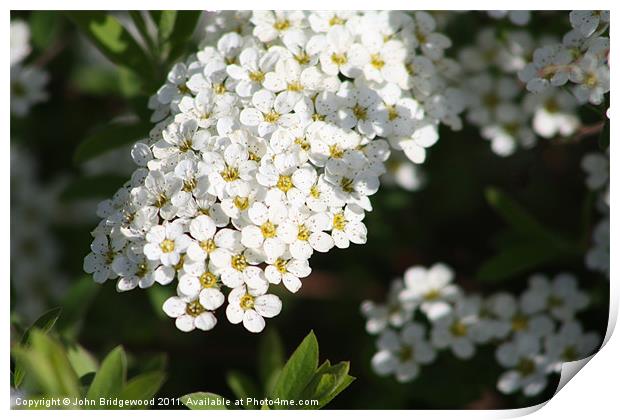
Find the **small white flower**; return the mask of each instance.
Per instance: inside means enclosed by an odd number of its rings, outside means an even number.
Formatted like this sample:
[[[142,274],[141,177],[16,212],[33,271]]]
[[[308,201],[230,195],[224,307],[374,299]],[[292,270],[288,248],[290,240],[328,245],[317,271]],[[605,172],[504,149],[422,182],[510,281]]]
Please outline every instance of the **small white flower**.
[[[610,12],[608,11],[575,10],[570,12],[569,16],[572,27],[576,29],[585,37],[591,36],[598,28],[602,24],[609,24],[610,20]]]
[[[98,283],[102,283],[109,279],[116,278],[117,276],[112,267],[114,262],[120,255],[127,241],[122,234],[114,234],[109,237],[106,235],[97,235],[91,245],[92,252],[85,257],[83,267],[85,272],[93,274],[93,279]]]
[[[249,331],[255,333],[261,332],[265,326],[264,318],[270,318],[274,317],[280,313],[282,305],[281,300],[275,295],[271,294],[257,293],[243,285],[232,290],[227,298],[229,303],[226,309],[226,314],[228,319],[231,323],[236,324],[243,322],[244,327]]]
[[[279,127],[292,127],[297,121],[297,117],[291,113],[295,104],[288,103],[289,96],[276,96],[273,92],[263,89],[253,94],[252,99],[253,108],[246,108],[241,111],[240,118],[241,123],[249,127],[256,127],[259,136],[265,136],[272,133]]]
[[[213,313],[205,309],[198,300],[191,300],[176,296],[174,296],[167,299],[163,305],[163,310],[169,317],[176,318],[175,323],[177,328],[184,332],[189,332],[197,328],[206,331],[210,330],[216,325],[217,320]]]
[[[540,338],[529,335],[521,335],[514,340],[503,344],[498,347],[496,353],[496,357],[499,363],[502,367],[511,369],[501,375],[498,381],[497,386],[500,391],[507,394],[513,393],[521,389],[524,395],[529,396],[537,395],[545,389],[547,385],[547,376],[550,369],[548,361],[544,356],[540,354]]]
[[[567,321],[573,318],[577,312],[581,311],[588,305],[589,299],[587,295],[578,289],[577,280],[573,275],[566,273],[561,273],[554,277],[552,281],[548,280],[544,275],[537,274],[529,278],[529,288],[522,294],[521,301],[521,305],[525,313],[530,314],[542,312],[549,313],[558,320]]]
[[[179,263],[182,253],[184,253],[191,242],[191,238],[184,233],[184,228],[180,220],[162,225],[153,226],[146,235],[147,242],[144,246],[144,253],[149,260],[159,261],[166,266],[173,266]]]
[[[431,320],[436,320],[449,314],[452,309],[452,304],[460,295],[460,289],[452,283],[454,276],[453,272],[446,264],[438,263],[428,268],[417,266],[411,267],[404,274],[405,289],[401,292],[399,297],[404,306],[414,307],[419,307],[422,312]]]
[[[253,11],[251,21],[255,25],[253,33],[259,40],[266,43],[284,35],[289,31],[301,29],[305,24],[305,15],[303,11]]]
[[[479,319],[481,300],[476,296],[458,299],[455,304],[454,309],[443,316],[434,321],[431,334],[431,341],[436,348],[441,349],[450,347],[455,356],[461,359],[468,359],[474,356],[475,350],[475,343],[482,340],[484,332],[480,330]]]
[[[289,291],[293,293],[297,292],[302,286],[300,279],[306,277],[312,272],[307,260],[293,259],[287,260],[280,258],[274,259],[276,260],[267,261],[269,265],[265,269],[265,276],[270,283],[277,284],[282,282]]]
[[[48,99],[48,95],[44,88],[49,79],[48,73],[35,67],[27,66],[23,67],[19,64],[15,64],[10,67],[10,91],[11,95],[10,100],[10,109],[12,114],[19,117],[22,117],[28,114],[32,106]]]
[[[404,323],[411,320],[413,313],[412,309],[401,304],[398,296],[404,287],[402,279],[395,279],[391,284],[387,297],[387,302],[384,304],[377,304],[369,300],[363,301],[360,307],[362,315],[366,318],[366,331],[370,334],[376,334],[384,331],[389,326],[397,328],[402,327]]]
[[[10,21],[10,66],[19,63],[30,54],[31,50],[30,41],[30,30],[28,24],[22,20],[18,19]]]
[[[394,374],[396,378],[399,382],[409,382],[413,380],[418,376],[420,365],[428,364],[435,360],[436,354],[433,348],[425,339],[425,329],[423,325],[416,323],[407,323],[399,334],[390,329],[385,330],[377,340],[377,346],[379,350],[372,358],[371,363],[374,371],[378,374],[383,376]]]
[[[187,256],[194,261],[198,262],[203,261],[207,258],[209,249],[212,245],[212,241],[216,231],[216,226],[214,221],[207,215],[200,215],[192,220],[189,225],[189,231],[192,237],[196,241],[191,241],[187,249]]]
[[[347,205],[343,211],[340,209],[333,209],[330,211],[331,215],[331,233],[335,246],[339,248],[348,248],[351,242],[358,244],[362,244],[366,242],[367,228],[362,222],[364,215],[364,210],[355,205]]]
[[[583,329],[580,323],[576,321],[564,323],[555,334],[546,337],[544,343],[546,356],[553,365],[553,370],[557,372],[561,371],[563,363],[579,360],[591,355],[601,343],[600,336],[594,332],[584,333]]]

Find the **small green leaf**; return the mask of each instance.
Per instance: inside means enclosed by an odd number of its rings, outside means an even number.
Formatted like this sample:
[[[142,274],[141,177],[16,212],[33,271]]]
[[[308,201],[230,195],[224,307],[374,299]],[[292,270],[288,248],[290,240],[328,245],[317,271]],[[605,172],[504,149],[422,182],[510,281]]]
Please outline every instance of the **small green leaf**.
[[[77,177],[70,182],[60,194],[61,201],[69,202],[77,200],[90,199],[96,198],[103,199],[110,197],[127,181],[126,177],[114,175],[103,174],[96,175]]]
[[[150,129],[150,124],[142,121],[135,121],[131,122],[115,122],[111,123],[106,126],[95,131],[79,144],[74,154],[74,161],[77,163],[82,163],[98,156],[106,152],[122,146],[130,144],[147,137]]]
[[[98,11],[71,11],[65,13],[107,58],[117,65],[126,67],[132,70],[137,74],[148,77],[151,69],[152,65],[147,55],[136,41],[114,16],[108,12]]]
[[[275,385],[272,395],[273,398],[288,399],[298,399],[300,394],[312,378],[318,366],[318,358],[319,352],[317,339],[312,330],[305,338],[288,360],[281,372]],[[285,406],[275,406],[276,410],[278,407],[285,408]]]
[[[29,22],[31,37],[33,45],[39,49],[43,50],[49,46],[55,39],[59,31],[60,25],[60,19],[58,19],[58,13],[53,11],[35,11],[30,12]]]
[[[499,282],[517,276],[541,265],[562,259],[568,255],[565,252],[558,249],[546,242],[528,242],[517,244],[503,249],[496,255],[485,262],[480,268],[476,275],[477,280],[484,282]]]
[[[488,202],[509,225],[518,233],[524,236],[543,238],[549,238],[553,236],[546,228],[520,205],[506,194],[499,190],[494,188],[488,188],[485,193],[486,198]]]
[[[308,400],[316,400],[318,405],[309,404],[303,409],[319,409],[323,407],[336,397],[341,392],[351,384],[355,378],[348,374],[350,367],[349,362],[341,362],[335,365],[331,366],[329,361],[325,361],[317,371],[312,379],[302,393],[301,399]]]
[[[122,346],[118,346],[109,353],[102,363],[100,368],[96,374],[86,396],[90,399],[97,399],[101,397],[117,397],[124,386],[126,378],[126,356]]]
[[[30,332],[36,329],[43,333],[46,333],[51,330],[60,316],[62,309],[58,307],[49,310],[42,314],[24,333],[21,340],[21,344],[23,345],[27,343],[29,339]]]
[[[256,409],[257,407],[253,404],[246,404],[246,398],[259,398],[260,396],[258,388],[252,379],[240,372],[232,371],[226,375],[226,381],[236,397],[242,400],[243,407],[250,409]]]
[[[285,362],[284,348],[280,336],[275,328],[269,328],[260,338],[258,352],[258,366],[259,374],[265,395],[270,395],[276,380]]]
[[[136,399],[145,400],[154,397],[165,381],[165,374],[162,372],[155,371],[153,372],[145,373],[137,376],[128,381],[120,393],[119,398],[129,400]],[[142,406],[132,406],[129,408],[140,409],[145,408]]]
[[[226,403],[227,399],[216,394],[207,392],[195,392],[197,393],[188,394],[180,398],[181,402],[189,408],[193,410],[226,410],[227,408]]]
[[[71,365],[61,344],[41,331],[35,329],[30,332],[30,347],[19,346],[13,350],[17,360],[23,367],[25,372],[36,384],[38,389],[44,393],[47,397],[79,397],[81,393],[78,377]]]
[[[98,368],[98,363],[94,356],[80,345],[79,344],[75,344],[68,348],[67,355],[70,362],[78,377],[82,377],[87,374],[96,372]]]
[[[160,46],[169,40],[174,30],[177,16],[177,11],[171,10],[160,11],[158,23],[158,34]]]

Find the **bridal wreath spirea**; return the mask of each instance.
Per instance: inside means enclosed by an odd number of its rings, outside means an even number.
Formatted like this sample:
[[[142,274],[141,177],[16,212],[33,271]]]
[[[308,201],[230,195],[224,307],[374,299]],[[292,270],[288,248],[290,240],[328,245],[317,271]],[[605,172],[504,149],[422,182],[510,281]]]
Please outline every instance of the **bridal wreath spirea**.
[[[98,283],[117,278],[118,291],[175,283],[177,295],[168,299],[162,307],[181,331],[211,330],[217,322],[214,311],[225,305],[228,321],[259,333],[268,319],[281,312],[281,300],[270,292],[271,285],[280,284],[295,293],[311,271],[309,259],[314,253],[366,242],[365,212],[372,210],[369,197],[377,192],[391,148],[401,150],[416,164],[425,161],[425,149],[437,142],[439,122],[458,130],[463,103],[459,91],[449,86],[447,75],[457,64],[443,56],[451,41],[435,30],[435,20],[426,12],[258,12],[217,13],[211,16],[204,48],[172,68],[165,83],[150,100],[155,125],[148,138],[133,145],[132,156],[139,168],[111,200],[102,202],[97,212],[103,219],[93,233],[92,252],[85,258],[84,267]]]

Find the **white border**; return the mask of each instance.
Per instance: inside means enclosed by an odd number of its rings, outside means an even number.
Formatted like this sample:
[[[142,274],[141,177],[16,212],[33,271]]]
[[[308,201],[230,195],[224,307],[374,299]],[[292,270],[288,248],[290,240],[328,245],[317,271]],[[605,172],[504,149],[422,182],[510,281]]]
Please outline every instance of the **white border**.
[[[586,416],[601,416],[605,419],[617,416],[618,381],[620,370],[620,338],[611,334],[616,322],[618,310],[618,280],[614,278],[615,271],[612,266],[610,319],[605,346],[584,368],[578,361],[570,365],[563,374],[571,376],[582,367],[577,379],[569,382],[546,404],[518,410],[462,411],[345,411],[295,412],[295,418],[306,418],[317,415],[342,419],[375,417],[434,419],[489,419],[518,417],[529,414],[531,419],[582,419]],[[144,1],[110,0],[103,2],[72,0],[52,3],[42,0],[10,0],[3,16],[4,57],[8,57],[9,9],[22,10],[49,9],[54,6],[60,9],[164,9],[173,7],[177,9],[253,9],[260,8],[283,9],[291,8],[312,9],[331,9],[336,3],[324,0],[308,2],[272,1],[249,1],[231,0],[214,2],[181,0],[169,1],[156,0]],[[10,122],[10,80],[9,65],[5,64],[2,71],[4,82],[0,88],[3,93],[2,115],[6,132],[0,164],[4,172],[1,182],[4,199],[0,211],[0,228],[4,235],[0,250],[3,257],[2,272],[5,284],[2,296],[3,309],[0,322],[4,329],[2,351],[5,369],[8,363],[10,343],[9,328],[9,265],[10,235],[5,233],[9,231],[10,209],[9,197],[10,161],[8,126]],[[543,2],[527,0],[518,2],[476,1],[466,3],[472,10],[503,9],[564,10],[588,7],[594,9],[609,9],[615,22],[617,12],[610,1],[585,2],[552,0]],[[419,9],[442,10],[460,10],[464,4],[456,1],[412,1],[383,0],[377,3],[342,0],[337,3],[338,9],[371,9],[381,6],[386,9],[407,9],[413,6]],[[43,416],[47,418],[109,418],[110,412],[12,411],[8,409],[9,382],[5,377],[3,389],[5,397],[2,401],[3,406],[10,416],[16,418],[28,418]],[[291,412],[260,412],[252,411],[214,412],[185,411],[182,415],[195,418],[220,418],[265,416],[290,418]],[[132,418],[169,419],[169,411],[132,411]],[[611,232],[612,250],[619,244],[617,229]],[[615,186],[620,176],[613,168],[610,175]],[[620,202],[615,190],[612,186],[610,199],[614,202]],[[612,65],[612,79],[616,80],[616,68]],[[618,153],[612,148],[612,161]],[[617,130],[611,129],[611,139]],[[181,411],[175,411],[174,416],[181,415]]]

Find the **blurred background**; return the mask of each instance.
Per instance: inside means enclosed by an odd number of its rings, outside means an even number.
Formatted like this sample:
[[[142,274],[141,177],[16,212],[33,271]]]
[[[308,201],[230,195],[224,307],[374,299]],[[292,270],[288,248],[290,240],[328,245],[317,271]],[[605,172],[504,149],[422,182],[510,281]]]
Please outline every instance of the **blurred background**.
[[[372,199],[374,211],[367,214],[368,244],[313,256],[313,271],[297,294],[282,293],[283,310],[266,328],[278,330],[289,354],[311,329],[317,334],[322,359],[351,360],[351,374],[358,379],[329,406],[336,409],[513,408],[536,404],[552,396],[559,378],[553,379],[544,393],[533,398],[501,395],[494,386],[502,370],[495,361],[492,346],[479,348],[473,360],[463,363],[446,351],[410,385],[374,375],[370,368],[375,339],[366,333],[358,305],[365,299],[384,301],[390,282],[410,266],[444,262],[456,270],[456,282],[466,290],[488,294],[500,290],[522,292],[531,273],[540,272],[550,275],[567,270],[577,275],[581,288],[587,289],[593,303],[581,317],[585,329],[606,333],[609,283],[605,276],[585,269],[584,262],[595,220],[594,195],[586,187],[580,161],[586,153],[598,150],[598,132],[577,136],[567,141],[539,140],[533,148],[520,149],[509,157],[497,157],[475,127],[468,125],[456,133],[442,126],[440,141],[430,149],[425,163],[408,171],[401,185],[388,181]],[[80,152],[80,144],[94,136],[109,136],[112,143],[115,133],[104,127],[129,115],[147,116],[146,99],[155,90],[138,82],[134,75],[108,61],[61,12],[19,12],[11,14],[11,19],[29,27],[31,49],[21,61],[12,65],[11,168],[11,306],[12,340],[19,340],[24,329],[47,310],[60,306],[63,311],[55,327],[66,342],[77,342],[99,359],[120,343],[130,355],[130,368],[137,370],[150,363],[165,366],[167,380],[157,395],[174,398],[200,389],[231,396],[225,379],[227,371],[236,370],[256,376],[258,336],[237,325],[223,325],[208,333],[181,333],[160,309],[164,299],[175,290],[156,287],[117,294],[113,280],[97,286],[81,267],[92,239],[89,232],[97,225],[96,204],[114,193],[133,172],[128,143],[90,159]],[[513,269],[508,276],[480,275],[481,267],[510,244],[506,223],[484,196],[489,187],[501,190],[547,227],[576,244],[583,251]],[[500,29],[511,22],[495,20],[485,13],[436,13],[437,20],[454,43],[448,54],[476,41],[470,28],[489,24]],[[534,16],[528,26],[562,34],[568,29],[566,12],[544,12]],[[595,124],[600,117],[585,108],[580,115],[583,125]],[[160,85],[170,64],[163,63],[152,78]],[[122,22],[129,21],[128,13],[117,13]]]

